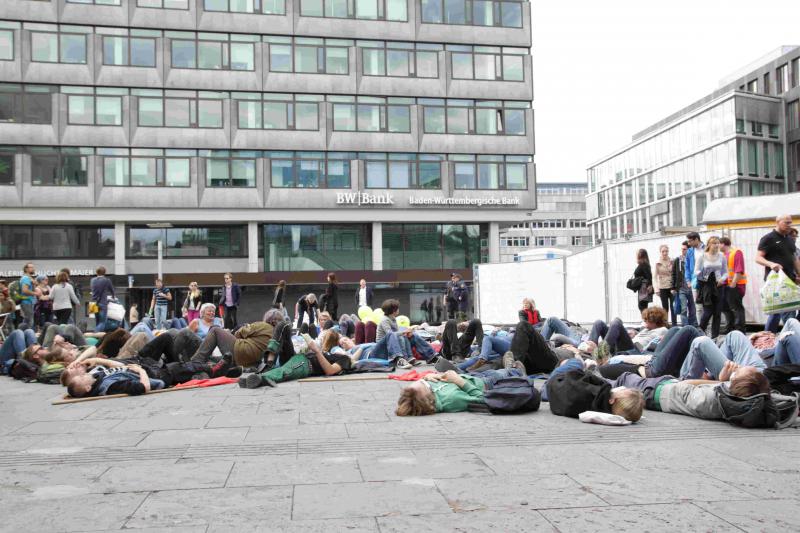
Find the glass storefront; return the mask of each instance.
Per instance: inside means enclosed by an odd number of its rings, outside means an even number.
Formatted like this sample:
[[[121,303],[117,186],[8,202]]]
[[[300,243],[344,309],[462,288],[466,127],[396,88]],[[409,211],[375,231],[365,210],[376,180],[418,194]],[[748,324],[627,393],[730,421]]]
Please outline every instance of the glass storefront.
[[[186,227],[162,228],[132,227],[127,228],[127,256],[132,258],[143,257],[158,257],[158,240],[162,241],[164,248],[164,257],[247,257],[247,226],[210,226],[208,227]]]
[[[21,259],[28,260],[46,258],[95,258],[114,257],[114,227],[80,226],[40,226],[2,225],[0,229],[0,259]]]
[[[266,271],[368,270],[372,268],[372,233],[370,224],[267,224],[263,226],[264,244],[264,267]]]
[[[383,224],[383,268],[388,270],[397,269],[456,269],[471,268],[474,263],[486,261],[488,256],[488,226],[484,224]]]

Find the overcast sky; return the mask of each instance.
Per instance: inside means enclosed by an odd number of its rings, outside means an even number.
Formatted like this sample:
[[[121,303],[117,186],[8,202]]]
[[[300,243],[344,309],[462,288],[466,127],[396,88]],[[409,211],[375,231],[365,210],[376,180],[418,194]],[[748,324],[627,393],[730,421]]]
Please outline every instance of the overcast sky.
[[[594,0],[532,0],[532,14],[535,124],[537,177],[539,181],[586,181],[586,166],[630,142],[633,134],[715,90],[721,79],[782,45],[800,45],[800,0],[780,0],[760,2],[736,0],[674,0],[667,2],[620,0],[601,2]]]

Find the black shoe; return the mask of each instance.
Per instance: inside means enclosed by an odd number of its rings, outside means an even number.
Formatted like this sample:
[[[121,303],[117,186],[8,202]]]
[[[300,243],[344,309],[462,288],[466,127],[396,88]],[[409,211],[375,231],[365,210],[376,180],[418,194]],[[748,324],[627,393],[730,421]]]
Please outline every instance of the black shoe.
[[[435,365],[441,357],[438,355],[434,355],[428,362],[427,360],[427,364]]]
[[[262,378],[259,374],[251,374],[244,377],[240,377],[238,383],[241,388],[255,389],[260,387],[264,384]]]
[[[225,376],[227,372],[231,369],[231,363],[228,359],[224,358],[219,361],[219,362],[212,366],[210,373],[211,377],[213,378]]]
[[[277,387],[277,383],[274,381],[268,378],[261,376],[262,384],[273,388]]]
[[[452,362],[440,356],[434,365],[434,368],[439,372],[445,372],[451,370],[458,372],[459,370],[457,366]]]
[[[225,377],[232,378],[236,378],[241,376],[243,372],[243,371],[242,367],[238,366],[228,369],[226,373],[225,372]]]

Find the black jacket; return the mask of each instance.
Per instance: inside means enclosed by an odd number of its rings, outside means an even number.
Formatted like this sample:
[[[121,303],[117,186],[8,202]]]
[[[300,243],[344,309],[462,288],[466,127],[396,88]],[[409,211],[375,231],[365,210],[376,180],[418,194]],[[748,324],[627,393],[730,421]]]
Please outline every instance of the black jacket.
[[[579,370],[574,370],[556,375],[547,381],[547,389],[551,410],[555,415],[577,418],[581,412],[588,411],[611,412],[611,405],[609,401],[611,393],[611,385],[601,377]]]
[[[366,288],[366,296],[367,306],[372,307],[373,297],[373,290],[371,286],[367,284],[365,288]],[[354,296],[356,308],[359,306],[359,298],[360,286],[356,288]]]
[[[681,263],[681,257],[679,256],[673,260],[672,266],[671,289],[678,290],[685,284],[685,259]]]

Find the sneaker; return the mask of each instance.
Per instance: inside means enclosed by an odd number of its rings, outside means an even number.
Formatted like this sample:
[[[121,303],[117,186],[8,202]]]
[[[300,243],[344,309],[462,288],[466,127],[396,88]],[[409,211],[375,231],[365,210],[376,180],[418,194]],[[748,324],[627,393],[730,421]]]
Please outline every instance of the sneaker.
[[[524,365],[521,361],[517,361],[515,360],[512,364],[512,368],[516,369],[520,372],[521,376],[526,376],[528,375],[527,370]]]
[[[225,377],[230,378],[235,378],[240,377],[243,373],[243,368],[240,366],[229,368],[225,374]]]
[[[514,367],[513,364],[515,360],[513,352],[507,351],[503,356],[502,360],[503,368],[508,370]]]
[[[438,355],[434,355],[428,362],[427,360],[427,364],[435,365],[439,360],[441,357]]]
[[[441,373],[451,370],[458,372],[457,366],[450,361],[440,356],[434,365],[435,370]]]
[[[422,360],[414,358],[409,361],[412,366],[419,366],[425,363]]]
[[[408,369],[412,368],[412,366],[406,359],[402,358],[398,358],[396,363],[396,367],[402,369]]]
[[[224,358],[212,366],[210,374],[212,378],[220,377],[225,375],[232,366],[230,360]]]
[[[241,388],[255,389],[258,388],[264,384],[262,379],[259,374],[250,374],[244,377],[240,377],[238,383]]]
[[[479,358],[473,365],[469,366],[466,370],[468,373],[477,371],[480,368],[486,365],[487,361],[485,359],[481,359]]]

